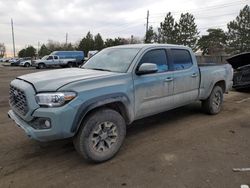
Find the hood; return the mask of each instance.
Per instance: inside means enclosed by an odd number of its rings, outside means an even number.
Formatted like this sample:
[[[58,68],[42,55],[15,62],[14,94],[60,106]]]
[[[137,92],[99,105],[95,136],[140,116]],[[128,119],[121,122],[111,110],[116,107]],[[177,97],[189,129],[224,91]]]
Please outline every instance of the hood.
[[[236,69],[243,66],[250,65],[250,52],[245,52],[247,53],[238,54],[227,59],[227,62],[232,65],[233,68]]]
[[[68,68],[66,69],[60,69],[48,71],[46,71],[34,73],[29,74],[18,77],[18,79],[24,80],[30,83],[32,83],[38,92],[45,91],[55,91],[59,88],[70,83],[77,81],[91,79],[108,77],[113,75],[120,74],[118,73],[110,72],[86,69],[78,68]]]

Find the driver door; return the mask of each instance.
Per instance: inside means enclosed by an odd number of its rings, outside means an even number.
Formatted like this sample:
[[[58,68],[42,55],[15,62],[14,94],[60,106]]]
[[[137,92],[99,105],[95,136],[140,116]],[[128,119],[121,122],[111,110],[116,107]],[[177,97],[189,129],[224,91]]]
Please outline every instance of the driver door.
[[[168,109],[172,108],[173,104],[173,72],[169,70],[169,66],[168,62],[167,53],[165,49],[153,49],[155,50],[150,50],[144,53],[137,67],[137,71],[141,64],[146,63],[153,63],[157,65],[158,71],[154,73],[141,75],[135,75],[134,79],[135,97],[135,118],[138,119],[164,111]]]

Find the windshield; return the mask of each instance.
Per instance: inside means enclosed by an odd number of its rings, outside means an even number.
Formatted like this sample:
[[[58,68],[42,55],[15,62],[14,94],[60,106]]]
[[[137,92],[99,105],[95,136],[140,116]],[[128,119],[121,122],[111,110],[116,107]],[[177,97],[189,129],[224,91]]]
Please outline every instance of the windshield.
[[[48,56],[44,56],[42,59],[42,60],[46,60]]]
[[[125,73],[128,69],[133,60],[139,51],[141,49],[133,48],[108,48],[101,51],[89,59],[83,66],[83,68],[90,69],[108,71]]]

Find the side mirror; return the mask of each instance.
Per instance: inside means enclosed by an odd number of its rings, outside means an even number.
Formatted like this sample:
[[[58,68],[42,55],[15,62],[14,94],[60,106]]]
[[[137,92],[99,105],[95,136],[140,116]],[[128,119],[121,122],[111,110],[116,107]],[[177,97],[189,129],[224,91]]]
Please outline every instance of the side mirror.
[[[143,65],[142,63],[136,73],[138,75],[148,74],[152,73],[156,73],[158,70],[157,65],[152,63],[143,63]]]

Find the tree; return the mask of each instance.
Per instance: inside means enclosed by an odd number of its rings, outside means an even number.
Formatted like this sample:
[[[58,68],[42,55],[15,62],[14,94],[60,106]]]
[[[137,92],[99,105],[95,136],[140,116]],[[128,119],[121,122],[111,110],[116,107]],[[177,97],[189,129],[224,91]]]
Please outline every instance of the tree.
[[[36,55],[36,49],[32,46],[28,46],[26,49],[26,57],[35,57]]]
[[[50,50],[46,47],[47,46],[43,44],[40,49],[38,53],[38,56],[41,57],[46,56],[44,55],[49,55],[50,54]]]
[[[120,45],[129,44],[130,42],[130,40],[128,39],[118,37],[118,38],[113,39],[107,38],[109,39],[106,39],[105,43],[105,47],[108,47]]]
[[[84,51],[84,52],[87,56],[88,52],[88,51],[93,50],[94,50],[94,41],[93,36],[90,32],[90,30],[85,37],[81,40],[78,46],[78,50]]]
[[[18,53],[18,57],[23,58],[21,57],[26,57],[25,53],[26,55],[26,49],[24,48],[25,49],[21,49]]]
[[[0,43],[0,56],[1,58],[4,57],[6,51],[6,47],[5,47],[4,43]]]
[[[129,41],[130,40],[130,42],[128,43],[133,44],[138,44],[143,43],[143,39],[142,39],[139,37],[134,37],[132,34],[130,39],[127,39]]]
[[[146,33],[145,39],[144,42],[146,43],[150,43],[154,42],[155,36],[155,31],[154,33],[153,28],[151,25]]]
[[[36,49],[32,46],[28,46],[28,47],[23,49],[18,52],[18,57],[35,57],[36,55]]]
[[[65,44],[67,43],[61,45],[61,50],[67,51],[71,51],[75,50],[74,46],[70,43]]]
[[[98,51],[103,49],[104,47],[104,42],[100,34],[98,33],[94,38],[94,46],[95,50],[99,50]]]
[[[203,35],[198,41],[197,45],[200,50],[202,50],[202,54],[213,55],[221,55],[224,53],[227,41],[227,37],[223,30],[221,29],[207,29],[208,35]]]
[[[63,49],[61,44],[59,42],[51,40],[48,40],[48,44],[47,42],[46,46],[49,51],[49,53],[53,52],[54,51],[59,51]]]
[[[164,19],[164,21],[160,23],[160,28],[158,30],[157,41],[160,43],[165,43],[176,44],[177,42],[177,34],[178,32],[176,27],[176,23],[172,15],[171,16],[171,12],[169,12]]]
[[[185,14],[182,13],[178,24],[175,25],[175,32],[176,30],[178,34],[177,39],[177,43],[180,44],[187,46],[188,46],[193,49],[192,50],[196,51],[196,47],[199,33],[197,29],[197,25],[195,23],[195,19],[193,15],[189,13],[185,13]]]
[[[228,34],[227,32],[228,38],[228,43],[229,47],[228,51],[234,54],[244,52],[250,51],[250,8],[247,4],[240,12],[236,19],[228,23],[227,27],[228,29]]]

